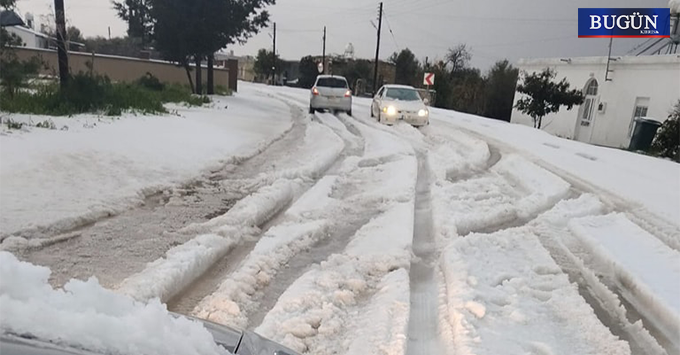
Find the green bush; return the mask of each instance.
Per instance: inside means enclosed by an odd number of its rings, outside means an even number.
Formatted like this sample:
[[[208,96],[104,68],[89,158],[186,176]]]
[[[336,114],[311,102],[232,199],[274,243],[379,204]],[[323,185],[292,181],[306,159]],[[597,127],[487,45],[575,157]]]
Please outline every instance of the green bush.
[[[659,130],[652,145],[650,152],[656,155],[672,159],[676,161],[680,162],[680,101],[679,99],[668,118],[663,124]]]
[[[215,94],[218,95],[227,96],[231,96],[232,94],[232,90],[226,87],[221,85],[217,85],[214,89],[215,89]]]
[[[147,73],[147,74],[137,80],[137,83],[141,86],[150,90],[155,91],[163,91],[165,87],[165,84],[164,84],[156,77],[152,74],[148,72]]]
[[[184,102],[192,106],[199,106],[210,102],[209,97],[192,95],[190,90],[180,85],[166,85],[159,82],[156,78],[149,74],[132,83],[113,83],[106,77],[82,72],[71,76],[67,87],[62,90],[55,84],[37,87],[32,93],[20,91],[11,96],[4,92],[0,93],[0,109],[8,112],[47,115],[70,115],[89,112],[102,113],[108,115],[121,115],[126,109],[145,113],[165,113],[164,103],[179,103]]]

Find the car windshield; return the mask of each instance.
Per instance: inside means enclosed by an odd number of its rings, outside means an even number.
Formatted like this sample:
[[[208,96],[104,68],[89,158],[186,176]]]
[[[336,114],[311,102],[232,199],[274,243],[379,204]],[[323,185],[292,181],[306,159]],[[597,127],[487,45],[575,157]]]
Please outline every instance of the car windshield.
[[[320,87],[341,88],[347,88],[348,86],[346,80],[339,78],[319,78],[316,86]]]
[[[392,99],[406,101],[417,101],[422,100],[418,94],[415,90],[406,88],[388,88],[386,92],[386,97]]]

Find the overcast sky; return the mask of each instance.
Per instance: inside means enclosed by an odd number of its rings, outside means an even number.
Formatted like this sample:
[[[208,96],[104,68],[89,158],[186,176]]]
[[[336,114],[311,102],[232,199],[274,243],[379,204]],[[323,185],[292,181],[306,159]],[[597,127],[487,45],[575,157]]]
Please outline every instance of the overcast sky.
[[[668,0],[408,0],[384,0],[385,17],[380,54],[383,59],[399,49],[410,48],[422,61],[427,55],[431,60],[443,57],[447,49],[460,43],[465,43],[472,48],[473,57],[472,64],[485,70],[496,61],[506,58],[514,62],[519,58],[540,57],[567,57],[607,55],[609,39],[578,39],[577,34],[577,8],[582,7],[668,7]],[[378,0],[278,0],[277,4],[268,8],[277,26],[277,52],[285,59],[297,59],[309,54],[320,55],[322,51],[322,32],[324,24],[328,28],[327,53],[343,53],[348,43],[353,43],[357,57],[370,58],[375,56],[376,32],[371,22],[377,19]],[[67,22],[81,29],[85,36],[108,36],[109,26],[112,36],[123,36],[127,25],[116,17],[109,0],[65,0]],[[229,48],[239,55],[255,54],[259,48],[271,48],[271,27],[249,40],[246,45]],[[52,9],[53,0],[17,0],[17,6],[20,13],[32,12],[39,22],[40,15],[49,13]],[[614,39],[613,54],[623,55],[643,41],[634,39]]]

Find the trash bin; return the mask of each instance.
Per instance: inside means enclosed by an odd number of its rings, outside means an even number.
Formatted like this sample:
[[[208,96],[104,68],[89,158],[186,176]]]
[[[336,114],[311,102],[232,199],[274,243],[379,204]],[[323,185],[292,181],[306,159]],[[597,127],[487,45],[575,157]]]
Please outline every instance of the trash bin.
[[[635,126],[630,143],[629,150],[634,151],[645,151],[649,149],[656,135],[657,131],[660,127],[662,123],[652,118],[644,117],[635,118]]]

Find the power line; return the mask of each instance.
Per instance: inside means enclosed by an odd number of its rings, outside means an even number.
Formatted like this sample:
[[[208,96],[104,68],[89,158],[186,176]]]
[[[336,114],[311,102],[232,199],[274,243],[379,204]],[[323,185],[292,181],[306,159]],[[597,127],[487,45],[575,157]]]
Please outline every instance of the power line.
[[[388,29],[391,35],[393,41],[398,51],[399,51],[401,47],[399,45],[397,42],[388,17],[387,16],[386,12],[383,10],[383,15],[385,18],[386,22],[388,26]]]

